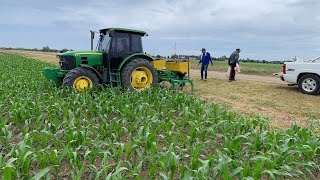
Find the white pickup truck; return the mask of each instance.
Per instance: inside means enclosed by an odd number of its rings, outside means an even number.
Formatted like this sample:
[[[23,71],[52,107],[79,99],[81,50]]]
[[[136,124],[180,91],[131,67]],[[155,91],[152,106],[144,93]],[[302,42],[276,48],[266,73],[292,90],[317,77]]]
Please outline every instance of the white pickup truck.
[[[288,82],[288,85],[298,85],[299,88],[301,92],[306,94],[315,95],[320,93],[320,57],[306,62],[285,62],[283,65],[283,70],[282,74],[280,74],[276,73],[275,76],[279,76],[282,80]]]

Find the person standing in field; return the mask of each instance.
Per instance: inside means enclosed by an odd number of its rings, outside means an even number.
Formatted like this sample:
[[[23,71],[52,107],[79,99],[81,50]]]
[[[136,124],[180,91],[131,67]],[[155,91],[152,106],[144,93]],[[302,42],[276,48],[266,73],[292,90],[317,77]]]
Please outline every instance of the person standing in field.
[[[239,49],[235,49],[237,50],[231,54],[229,58],[228,63],[230,67],[229,83],[230,82],[235,81],[235,77],[236,73],[235,69],[237,65],[238,63],[239,65],[239,58],[241,50],[238,48]]]
[[[201,51],[202,51],[202,55],[201,55],[199,64],[198,65],[202,64],[201,65],[201,80],[206,80],[205,81],[207,80],[207,74],[209,62],[210,62],[213,67],[213,65],[212,58],[209,52],[207,52],[205,48],[202,48]],[[205,72],[205,78],[203,79],[203,72]]]

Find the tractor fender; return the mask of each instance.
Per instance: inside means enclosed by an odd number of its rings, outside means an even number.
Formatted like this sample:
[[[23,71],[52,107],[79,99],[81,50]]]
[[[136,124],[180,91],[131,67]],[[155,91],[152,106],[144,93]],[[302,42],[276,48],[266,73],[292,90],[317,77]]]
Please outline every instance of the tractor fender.
[[[91,70],[98,76],[100,82],[102,82],[102,77],[98,71],[94,68],[90,66],[84,64],[80,64],[81,67],[84,68]]]
[[[135,53],[137,54],[133,54],[125,58],[120,64],[117,70],[119,72],[120,72],[122,68],[125,64],[131,60],[139,58],[148,60],[149,61],[153,61],[153,58],[145,54],[141,53]]]

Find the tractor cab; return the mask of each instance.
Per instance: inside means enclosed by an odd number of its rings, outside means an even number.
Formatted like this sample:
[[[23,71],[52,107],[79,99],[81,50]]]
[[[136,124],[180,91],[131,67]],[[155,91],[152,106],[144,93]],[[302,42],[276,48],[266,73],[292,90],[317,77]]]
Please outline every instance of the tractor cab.
[[[118,67],[125,58],[131,55],[138,53],[143,53],[142,41],[142,37],[146,35],[146,32],[137,30],[132,30],[121,28],[110,28],[106,29],[101,29],[99,32],[99,39],[97,45],[96,50],[101,51],[103,54],[103,62],[105,66],[108,66],[108,62],[110,62],[110,68],[113,69],[117,69]]]

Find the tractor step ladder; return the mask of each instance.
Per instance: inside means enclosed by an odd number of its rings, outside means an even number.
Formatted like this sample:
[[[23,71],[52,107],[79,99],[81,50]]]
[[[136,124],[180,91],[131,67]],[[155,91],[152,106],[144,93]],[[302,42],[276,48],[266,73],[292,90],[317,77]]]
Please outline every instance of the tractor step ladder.
[[[121,86],[121,81],[120,72],[119,72],[116,70],[111,70],[110,73],[110,83],[112,87]]]

